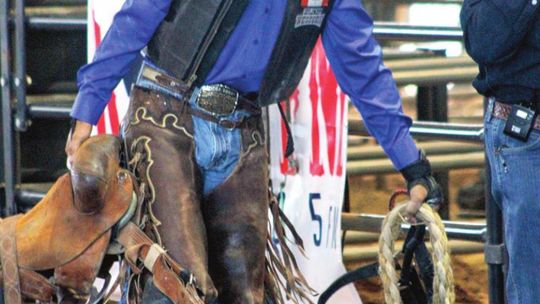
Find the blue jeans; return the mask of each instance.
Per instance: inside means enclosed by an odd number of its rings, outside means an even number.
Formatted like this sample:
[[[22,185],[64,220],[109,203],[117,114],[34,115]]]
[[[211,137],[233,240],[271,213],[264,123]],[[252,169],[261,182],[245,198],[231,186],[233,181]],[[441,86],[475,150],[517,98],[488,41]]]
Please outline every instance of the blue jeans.
[[[240,157],[241,145],[242,147],[240,129],[227,129],[222,127],[217,124],[192,115],[194,130],[194,137],[196,148],[195,157],[203,178],[203,193],[205,196],[222,183],[233,171],[237,164]],[[245,112],[237,111],[231,115],[219,117],[223,119],[236,121],[248,116]],[[191,100],[190,102],[194,108],[198,108]]]
[[[538,274],[538,268],[540,264],[540,251],[537,246],[540,242],[540,131],[534,129],[526,143],[507,136],[503,132],[506,121],[493,117],[492,113],[493,101],[491,101],[485,116],[485,146],[491,170],[491,179],[492,193],[495,201],[502,210],[505,230],[505,242],[509,255],[509,261],[506,287],[508,304],[529,304],[538,303],[540,296],[540,278]]]

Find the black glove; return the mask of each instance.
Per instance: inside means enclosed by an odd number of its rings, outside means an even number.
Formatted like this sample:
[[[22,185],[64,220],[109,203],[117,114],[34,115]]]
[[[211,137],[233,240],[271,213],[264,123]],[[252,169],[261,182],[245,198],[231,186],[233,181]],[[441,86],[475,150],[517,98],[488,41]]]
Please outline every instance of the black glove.
[[[419,184],[424,186],[427,190],[428,194],[427,195],[426,201],[430,206],[436,210],[438,210],[444,202],[444,196],[441,188],[432,175],[431,166],[423,151],[420,151],[420,158],[415,162],[400,170],[407,182],[408,192],[415,186]]]

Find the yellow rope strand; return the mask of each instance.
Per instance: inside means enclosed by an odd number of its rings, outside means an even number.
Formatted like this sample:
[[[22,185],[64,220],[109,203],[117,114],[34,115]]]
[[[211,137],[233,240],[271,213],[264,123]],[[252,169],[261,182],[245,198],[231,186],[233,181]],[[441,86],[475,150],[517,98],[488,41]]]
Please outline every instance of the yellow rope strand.
[[[425,223],[429,231],[432,248],[431,253],[434,266],[433,299],[433,304],[452,304],[455,302],[454,281],[448,246],[448,241],[442,221],[437,213],[432,210],[428,205],[424,204],[419,211],[416,216],[419,222]],[[395,267],[394,254],[394,249],[395,241],[399,236],[401,224],[404,222],[402,215],[405,211],[405,203],[395,208],[388,214],[383,222],[382,230],[379,241],[379,273],[383,284],[384,290],[385,300],[387,304],[402,304],[398,283],[398,278]]]

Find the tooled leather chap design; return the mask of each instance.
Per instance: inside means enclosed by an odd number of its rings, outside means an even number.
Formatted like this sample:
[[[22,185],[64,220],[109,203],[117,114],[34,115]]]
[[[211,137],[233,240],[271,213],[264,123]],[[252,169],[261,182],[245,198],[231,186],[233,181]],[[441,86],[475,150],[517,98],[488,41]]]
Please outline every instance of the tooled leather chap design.
[[[182,103],[171,97],[135,87],[133,92],[124,132],[131,169],[145,189],[148,216],[144,219],[147,229],[164,247],[174,260],[194,274],[205,296],[205,301],[210,304],[219,296],[220,303],[263,303],[265,250],[267,233],[268,195],[267,158],[260,118],[250,119],[241,130],[243,146],[242,156],[232,175],[205,198],[202,197],[201,176],[195,160],[192,118],[185,110]]]

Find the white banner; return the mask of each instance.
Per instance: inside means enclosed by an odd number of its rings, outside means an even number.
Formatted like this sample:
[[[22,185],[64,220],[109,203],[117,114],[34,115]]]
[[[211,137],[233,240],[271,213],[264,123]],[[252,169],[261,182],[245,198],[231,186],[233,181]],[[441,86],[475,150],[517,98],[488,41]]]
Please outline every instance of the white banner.
[[[119,10],[126,0],[88,0],[88,61],[91,62],[94,56],[97,47],[101,42],[111,25],[115,15]],[[108,104],[96,127],[92,130],[94,134],[118,134],[120,124],[127,111],[129,103],[129,98],[125,83],[122,80],[114,91]]]
[[[336,279],[345,273],[341,249],[341,216],[345,185],[348,119],[346,96],[342,93],[326,58],[321,42],[319,41],[312,56],[310,63],[298,88],[289,101],[288,110],[295,147],[294,159],[298,168],[291,168],[291,163],[284,158],[287,136],[285,127],[281,119],[277,106],[270,106],[270,134],[271,176],[275,192],[284,191],[285,199],[282,203],[282,208],[292,222],[303,239],[307,258],[296,250],[295,254],[301,269],[310,285],[320,294]],[[353,284],[343,288],[330,299],[328,303],[347,304],[362,303]]]

